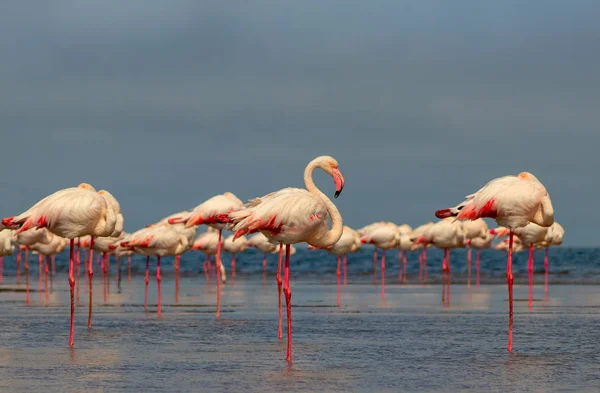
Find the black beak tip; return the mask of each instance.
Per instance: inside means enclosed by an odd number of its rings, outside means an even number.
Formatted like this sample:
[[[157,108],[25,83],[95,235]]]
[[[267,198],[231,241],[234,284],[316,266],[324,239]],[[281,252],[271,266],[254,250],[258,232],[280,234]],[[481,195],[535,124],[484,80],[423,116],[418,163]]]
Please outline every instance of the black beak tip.
[[[334,197],[335,198],[339,198],[337,197],[341,194],[341,190],[339,190],[335,192]]]

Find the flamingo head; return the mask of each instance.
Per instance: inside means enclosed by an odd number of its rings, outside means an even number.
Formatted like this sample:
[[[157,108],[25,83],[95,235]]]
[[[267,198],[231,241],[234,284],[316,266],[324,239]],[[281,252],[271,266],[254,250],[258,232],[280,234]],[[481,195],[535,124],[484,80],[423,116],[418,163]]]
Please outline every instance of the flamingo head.
[[[344,178],[340,172],[338,162],[333,157],[327,156],[322,156],[314,160],[317,166],[333,177],[336,189],[334,196],[336,198],[340,195],[344,187],[345,183]]]
[[[540,183],[540,181],[532,174],[528,172],[521,172],[517,177],[521,179],[535,182]]]

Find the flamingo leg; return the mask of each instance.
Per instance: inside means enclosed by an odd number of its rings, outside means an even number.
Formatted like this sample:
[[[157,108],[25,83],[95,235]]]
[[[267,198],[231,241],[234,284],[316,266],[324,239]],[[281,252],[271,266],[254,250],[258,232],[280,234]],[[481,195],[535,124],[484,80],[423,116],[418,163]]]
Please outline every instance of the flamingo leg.
[[[217,274],[217,306],[216,317],[218,318],[220,317],[221,297],[221,258],[222,236],[222,231],[223,230],[219,229],[218,245],[217,250],[216,262]]]
[[[40,253],[38,256],[38,276],[39,274],[38,281],[38,292],[39,296],[38,297],[40,301],[41,302],[43,279],[43,262],[44,256]],[[0,259],[2,258],[1,256]]]
[[[423,278],[425,284],[427,281],[427,250],[425,247],[423,250],[423,263],[424,276]]]
[[[88,324],[88,328],[92,328],[92,312],[93,290],[93,273],[94,267],[93,263],[94,259],[93,254],[94,241],[94,237],[91,235],[90,242],[89,258],[88,265],[89,291],[89,305]]]
[[[208,254],[205,254],[205,258],[203,266],[204,268],[205,275],[207,279],[207,283],[210,283],[210,263]]]
[[[180,269],[180,265],[181,255],[177,255],[175,258],[175,274],[176,272],[175,281],[176,285],[175,286],[175,300],[176,304],[179,303],[179,293]]]
[[[81,249],[79,244],[79,240],[78,239],[77,248],[76,260],[77,264],[77,269],[76,290],[76,301],[79,306],[80,292],[80,283],[81,263]]]
[[[545,270],[545,285],[544,287],[545,299],[548,300],[548,277],[549,269],[548,250],[548,246],[545,250],[544,264]]]
[[[265,288],[266,284],[266,277],[267,259],[267,253],[264,253],[263,262],[263,288]]]
[[[377,248],[375,248],[374,253],[374,269],[373,282],[375,285],[377,280],[376,277],[376,271],[378,259],[378,255]]]
[[[467,267],[468,273],[467,288],[470,288],[471,286],[471,258],[472,250],[470,246],[468,247],[467,256]]]
[[[530,310],[532,309],[533,291],[533,266],[534,262],[533,255],[533,244],[530,244],[529,251],[528,269],[529,279],[529,298],[528,305]]]
[[[145,293],[144,310],[147,311],[148,295],[149,276],[149,272],[150,256],[147,256],[146,259],[146,264],[145,283]]]
[[[104,302],[106,305],[107,301],[107,264],[106,260],[107,258],[107,254],[105,251],[102,255],[101,268],[103,275],[103,288]]]
[[[337,277],[337,307],[341,307],[341,256],[337,256],[337,269],[336,273]]]
[[[161,257],[157,255],[157,268],[156,272],[157,288],[157,310],[159,318],[162,315],[161,310],[161,282],[160,265]]]
[[[120,258],[116,255],[115,254],[116,264],[116,271],[117,285],[118,293],[121,293],[121,271]]]
[[[347,255],[344,255],[343,265],[344,273],[344,287],[348,286],[347,285]]]
[[[279,247],[278,264],[278,268],[276,277],[278,289],[278,338],[282,340],[282,285],[281,270],[282,266],[283,248],[283,244],[280,244]]]
[[[4,257],[0,256],[0,283],[4,282],[3,281],[3,258]]]
[[[444,251],[442,265],[442,303],[445,304],[446,280],[446,269],[447,271],[446,265],[447,251],[445,248]]]
[[[450,298],[451,278],[451,265],[450,261],[451,257],[451,251],[449,248],[447,251],[448,254],[447,259],[447,281],[448,279],[447,288],[447,304],[449,307],[450,303]]]
[[[128,282],[131,282],[131,256],[128,256]]]
[[[507,274],[506,272],[508,286],[509,302],[509,322],[508,345],[508,351],[512,353],[512,343],[513,321],[513,284],[514,278],[512,272],[512,252],[514,233],[511,228],[509,236],[509,245],[507,265]]]
[[[52,264],[52,275],[55,276],[56,274],[56,268],[55,259],[55,255],[53,255],[51,256]]]
[[[399,250],[398,252],[399,270],[399,282],[402,282],[402,272],[403,274],[402,265],[402,254],[403,254],[402,250]]]
[[[236,255],[234,252],[232,255],[231,265],[232,275],[232,287],[236,286],[235,285],[235,281],[236,263]]]
[[[20,265],[21,267],[21,250],[19,247],[19,250],[17,254],[17,261],[16,265],[17,275],[17,284],[19,284],[21,280],[20,276],[21,272]]]
[[[29,250],[29,246],[25,246],[25,265],[26,285],[26,303],[30,303],[31,302],[30,298],[29,279],[29,265],[28,260]]]
[[[385,258],[386,250],[382,249],[381,266],[381,295],[383,299],[385,296]]]
[[[404,252],[403,257],[403,271],[404,269],[403,278],[403,282],[406,283],[407,281],[407,252]]]
[[[70,239],[70,250],[69,273],[70,299],[71,305],[70,333],[69,338],[69,346],[73,347],[74,343],[74,317],[75,305],[74,300],[75,296],[74,295],[75,280],[74,271],[74,239]]]
[[[423,250],[422,248],[419,252],[419,281],[422,282],[423,282]]]
[[[45,278],[45,302],[46,306],[48,305],[49,301],[49,293],[48,284],[49,278],[48,280],[49,272],[50,256],[47,256],[45,262],[44,270]]]
[[[292,361],[292,322],[291,299],[292,292],[289,285],[290,273],[290,245],[286,243],[286,256],[284,272],[284,292],[286,300],[287,320],[287,333],[288,343],[287,350],[286,359],[290,364]]]
[[[476,262],[476,287],[479,288],[480,286],[480,258],[481,250],[478,249],[477,251]]]

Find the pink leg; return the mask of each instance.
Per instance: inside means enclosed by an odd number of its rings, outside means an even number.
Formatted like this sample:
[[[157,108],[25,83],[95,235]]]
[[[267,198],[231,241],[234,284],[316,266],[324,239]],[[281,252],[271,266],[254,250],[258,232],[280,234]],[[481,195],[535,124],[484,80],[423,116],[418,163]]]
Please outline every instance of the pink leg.
[[[405,252],[403,256],[403,268],[404,272],[403,277],[403,282],[406,283],[407,281],[407,252]]]
[[[290,246],[288,243],[286,246],[286,256],[284,272],[284,292],[286,300],[287,320],[287,333],[288,343],[287,350],[286,359],[290,364],[292,361],[292,324],[291,301],[291,297],[292,293],[289,285],[290,273]]]
[[[481,250],[477,250],[476,263],[476,287],[479,288],[480,286],[480,258]]]
[[[399,282],[402,282],[402,272],[403,274],[402,265],[402,255],[403,253],[400,249],[398,252],[399,270]]]
[[[378,255],[377,248],[375,248],[374,253],[374,271],[373,282],[375,285],[377,280],[376,277],[376,270],[378,259]]]
[[[107,257],[107,253],[105,251],[102,255],[101,266],[103,277],[103,288],[104,302],[106,305],[107,301],[107,260],[106,262]]]
[[[203,264],[205,275],[207,279],[207,282],[210,283],[210,263],[208,254],[206,254],[205,257],[204,264]]]
[[[146,259],[146,265],[145,284],[145,293],[144,310],[147,311],[148,295],[149,276],[149,272],[150,256],[147,256]]]
[[[157,288],[157,312],[159,317],[162,315],[161,310],[161,282],[160,265],[161,257],[157,255],[157,268],[156,272]]]
[[[3,258],[4,257],[0,256],[0,283],[4,282],[3,281]]]
[[[348,286],[347,285],[347,255],[344,255],[343,268],[344,266],[344,287]]]
[[[442,265],[442,303],[445,304],[446,283],[446,278],[447,270],[446,265],[447,251],[445,248],[444,251]]]
[[[425,247],[423,250],[423,263],[424,276],[423,278],[425,284],[427,281],[427,250]]]
[[[419,250],[419,281],[422,282],[423,282],[423,249]]]
[[[175,280],[176,285],[175,288],[175,301],[177,305],[179,302],[179,291],[180,271],[180,263],[181,257],[182,256],[178,255],[175,258],[175,275],[176,273]]]
[[[75,309],[74,296],[74,288],[75,284],[74,269],[74,239],[70,239],[70,250],[69,273],[70,296],[71,306],[71,310],[70,331],[69,346],[73,347],[74,343],[74,313]]]
[[[40,300],[41,302],[41,295],[43,283],[43,261],[44,257],[42,254],[38,254],[38,271],[39,275],[38,282],[38,291]],[[0,259],[1,261],[1,256]]]
[[[221,258],[222,236],[222,231],[223,230],[219,229],[219,238],[218,243],[216,260],[217,276],[217,306],[216,317],[218,318],[220,317],[221,295],[221,268],[220,270],[221,263]]]
[[[337,258],[337,269],[336,273],[337,277],[337,306],[340,307],[341,305],[341,258],[339,255]]]
[[[532,309],[533,289],[533,262],[534,264],[533,255],[533,244],[531,244],[529,248],[529,259],[528,263],[529,283],[529,300],[528,305],[530,310]]]
[[[511,228],[509,238],[509,245],[507,267],[507,278],[509,298],[509,323],[508,346],[508,351],[512,353],[512,343],[513,321],[513,282],[514,280],[512,272],[512,249],[513,243],[514,233]]]
[[[128,282],[131,282],[131,256],[128,256]]]
[[[29,281],[29,265],[28,260],[29,250],[29,246],[25,246],[25,265],[26,285],[26,303],[30,303],[31,302],[30,298]]]
[[[46,306],[48,305],[49,301],[49,287],[48,289],[49,274],[50,256],[47,256],[45,262],[45,268],[44,266],[45,274],[45,302]]]
[[[549,269],[548,250],[548,246],[545,250],[544,264],[545,270],[545,285],[544,287],[545,299],[548,300],[548,277]]]
[[[468,275],[467,288],[470,288],[471,286],[471,248],[469,245],[467,253],[467,265]]]
[[[276,277],[278,288],[278,338],[282,340],[282,297],[281,299],[282,291],[282,283],[281,272],[282,264],[283,248],[283,244],[280,244],[279,247],[278,264],[278,268]]]
[[[17,261],[16,265],[17,275],[17,284],[20,283],[21,279],[20,277],[21,271],[20,267],[21,265],[21,249],[19,248],[17,255]]]
[[[76,258],[77,265],[77,269],[76,290],[76,300],[78,307],[79,305],[80,293],[80,282],[81,262],[81,249],[79,245],[79,241],[78,240]]]
[[[382,248],[381,268],[381,295],[383,299],[385,296],[385,258],[386,250],[383,250]]]
[[[56,268],[55,259],[55,255],[53,255],[51,256],[52,264],[52,273],[54,277],[56,274]]]
[[[267,287],[266,286],[266,277],[267,259],[267,253],[264,253],[263,264],[263,288]]]
[[[447,259],[447,281],[448,279],[447,288],[447,305],[450,305],[450,299],[451,279],[451,265],[450,261],[451,257],[451,251],[449,248],[447,251],[448,254]]]
[[[234,252],[232,255],[231,266],[232,273],[231,271],[232,284],[232,287],[236,286],[235,285],[235,281],[236,263],[236,255]]]

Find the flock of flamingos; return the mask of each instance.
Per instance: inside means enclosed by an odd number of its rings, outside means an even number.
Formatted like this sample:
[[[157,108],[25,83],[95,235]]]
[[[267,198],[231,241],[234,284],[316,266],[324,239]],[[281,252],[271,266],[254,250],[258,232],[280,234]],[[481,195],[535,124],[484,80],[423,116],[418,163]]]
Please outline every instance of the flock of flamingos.
[[[69,276],[71,307],[69,346],[74,345],[75,265],[79,269],[81,250],[88,250],[89,255],[84,263],[87,268],[89,288],[89,305],[88,328],[92,325],[93,250],[103,255],[102,267],[106,268],[108,254],[114,254],[118,260],[136,253],[146,256],[146,300],[148,284],[148,269],[151,256],[157,258],[158,312],[160,316],[160,257],[176,256],[174,268],[178,272],[180,255],[189,250],[200,250],[206,254],[204,269],[209,279],[211,266],[209,255],[216,255],[217,289],[216,317],[220,317],[221,285],[226,281],[226,272],[221,260],[222,249],[233,254],[231,268],[233,278],[235,274],[235,254],[253,246],[265,254],[264,265],[267,253],[279,252],[277,276],[279,317],[278,336],[282,339],[282,287],[285,298],[287,316],[287,362],[292,361],[292,325],[290,275],[290,256],[294,251],[292,244],[307,242],[310,249],[324,249],[337,256],[338,306],[341,265],[344,256],[344,278],[345,282],[346,254],[357,251],[363,243],[374,245],[374,269],[378,263],[378,250],[381,250],[382,295],[383,291],[386,250],[398,249],[403,266],[400,270],[400,280],[406,283],[406,252],[419,251],[420,278],[427,280],[426,248],[434,246],[444,250],[442,269],[444,286],[450,288],[450,249],[468,247],[469,287],[470,285],[471,248],[476,249],[477,286],[479,283],[479,254],[481,249],[491,247],[493,238],[504,237],[494,248],[506,250],[508,254],[506,274],[509,298],[509,325],[508,350],[512,352],[513,297],[512,252],[529,248],[530,302],[533,271],[533,248],[546,248],[546,292],[548,268],[547,247],[561,244],[565,231],[554,219],[554,212],[547,190],[537,178],[528,172],[494,179],[454,207],[439,210],[434,213],[441,220],[412,229],[407,225],[398,226],[388,222],[376,222],[356,231],[342,224],[342,216],[332,201],[314,185],[312,174],[317,167],[332,176],[335,186],[335,198],[341,194],[345,182],[334,157],[322,156],[310,161],[304,172],[305,189],[285,188],[251,200],[245,204],[230,192],[212,197],[190,211],[182,211],[130,234],[123,233],[123,217],[118,201],[106,190],[96,191],[89,183],[58,191],[44,198],[23,213],[2,219],[0,226],[0,270],[2,256],[11,255],[15,246],[19,248],[17,263],[21,262],[21,248],[25,251],[26,270],[29,250],[39,253],[41,267],[45,256],[46,276],[50,258],[70,245]],[[482,217],[494,218],[500,227],[489,230]],[[196,237],[197,228],[206,224],[210,229]],[[223,240],[223,229],[233,230],[234,234]],[[283,281],[281,276],[283,262]]]

